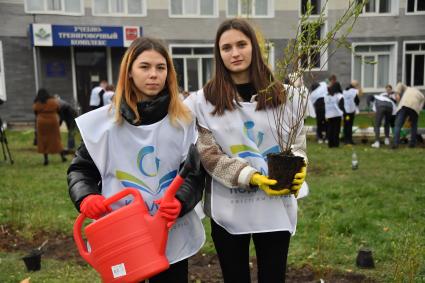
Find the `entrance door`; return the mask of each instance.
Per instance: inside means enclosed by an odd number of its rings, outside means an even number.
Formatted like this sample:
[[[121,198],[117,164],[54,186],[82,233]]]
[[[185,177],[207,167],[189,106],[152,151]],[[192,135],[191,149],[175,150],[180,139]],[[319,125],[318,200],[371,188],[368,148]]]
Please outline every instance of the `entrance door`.
[[[74,51],[75,57],[76,74],[77,88],[77,97],[83,114],[89,110],[89,105],[90,95],[92,88],[98,85],[101,80],[107,80],[107,56],[105,48],[79,47],[75,47]]]

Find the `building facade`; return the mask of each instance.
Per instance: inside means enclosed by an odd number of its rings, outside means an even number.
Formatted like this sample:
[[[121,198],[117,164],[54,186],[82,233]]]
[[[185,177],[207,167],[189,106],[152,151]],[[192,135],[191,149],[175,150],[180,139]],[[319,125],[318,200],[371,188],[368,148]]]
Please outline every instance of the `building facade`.
[[[58,94],[64,99],[77,105],[82,112],[87,110],[91,88],[104,79],[116,85],[121,58],[130,42],[137,36],[149,36],[162,39],[169,49],[174,61],[181,89],[191,91],[199,89],[210,78],[213,71],[213,43],[216,30],[221,21],[231,17],[249,15],[250,20],[271,44],[269,62],[272,68],[283,55],[283,50],[289,40],[295,36],[299,22],[308,1],[315,7],[311,13],[319,13],[326,0],[20,0],[0,0],[0,99],[7,101],[0,108],[0,115],[6,122],[27,122],[35,120],[31,106],[38,88],[44,87],[52,94]],[[370,0],[347,39],[351,49],[331,45],[326,53],[317,59],[317,66],[312,71],[317,80],[321,80],[335,73],[344,87],[353,79],[360,80],[366,94],[382,92],[386,84],[394,85],[400,80],[425,92],[425,0]],[[325,8],[326,20],[316,35],[322,38],[349,6],[349,0],[328,0]]]

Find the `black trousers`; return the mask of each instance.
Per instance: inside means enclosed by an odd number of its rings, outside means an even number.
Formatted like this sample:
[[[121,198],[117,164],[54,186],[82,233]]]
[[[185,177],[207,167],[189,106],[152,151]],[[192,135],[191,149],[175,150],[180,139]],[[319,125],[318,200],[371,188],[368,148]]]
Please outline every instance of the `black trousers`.
[[[319,98],[314,104],[315,111],[316,115],[316,138],[319,139],[324,139],[323,133],[325,132],[326,134],[327,130],[327,125],[325,115],[325,109],[324,98]]]
[[[327,123],[327,129],[328,143],[328,147],[339,147],[339,138],[341,122],[341,117],[336,117],[332,118],[328,118]]]
[[[251,236],[253,240],[256,252],[258,275],[258,283],[280,283],[285,282],[285,277],[288,251],[291,234],[287,231],[281,231],[265,233],[246,234],[234,235],[229,233],[211,219],[211,234],[219,259],[223,277],[225,283],[250,283],[249,250]]]
[[[180,261],[171,265],[170,264],[170,268],[163,272],[149,279],[149,283],[187,283],[188,281],[188,259],[187,259]]]
[[[392,113],[392,105],[385,105],[385,104],[378,107],[379,106],[376,107],[375,122],[374,128],[375,136],[375,141],[379,141],[380,135],[380,129],[382,122],[383,119],[384,121],[384,133],[386,138],[389,138],[390,132]]]
[[[343,122],[344,126],[343,130],[344,138],[344,143],[347,144],[353,144],[352,131],[353,124],[354,122],[355,114],[354,112],[352,113],[344,113],[343,119],[345,120]]]

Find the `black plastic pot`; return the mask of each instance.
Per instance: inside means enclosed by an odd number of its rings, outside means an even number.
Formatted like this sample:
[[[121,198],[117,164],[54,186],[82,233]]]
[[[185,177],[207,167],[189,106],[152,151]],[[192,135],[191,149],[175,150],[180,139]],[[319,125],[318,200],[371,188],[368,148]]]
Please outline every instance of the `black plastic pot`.
[[[22,259],[24,262],[28,271],[37,271],[41,269],[41,259],[42,251],[38,250],[32,250],[31,253],[23,257]]]
[[[372,252],[370,249],[362,248],[358,251],[358,254],[356,260],[356,265],[361,268],[373,268],[375,267]]]
[[[289,189],[291,187],[295,174],[305,165],[303,157],[291,155],[281,152],[279,153],[273,153],[267,155],[268,167],[268,174],[270,179],[277,180],[277,184],[271,187],[272,189],[279,190],[285,188]]]

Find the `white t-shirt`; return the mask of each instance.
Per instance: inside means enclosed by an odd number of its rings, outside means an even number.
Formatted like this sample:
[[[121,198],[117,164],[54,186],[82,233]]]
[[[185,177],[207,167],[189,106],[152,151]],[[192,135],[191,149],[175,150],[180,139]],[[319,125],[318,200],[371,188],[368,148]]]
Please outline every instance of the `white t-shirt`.
[[[103,88],[99,86],[97,86],[93,88],[91,92],[89,105],[92,106],[99,106],[100,102],[99,92],[103,90]]]

